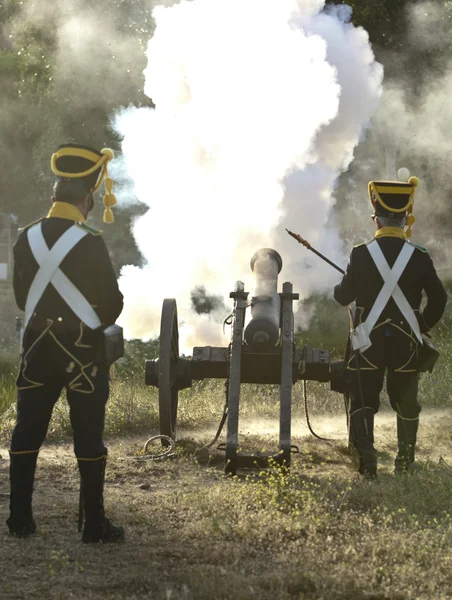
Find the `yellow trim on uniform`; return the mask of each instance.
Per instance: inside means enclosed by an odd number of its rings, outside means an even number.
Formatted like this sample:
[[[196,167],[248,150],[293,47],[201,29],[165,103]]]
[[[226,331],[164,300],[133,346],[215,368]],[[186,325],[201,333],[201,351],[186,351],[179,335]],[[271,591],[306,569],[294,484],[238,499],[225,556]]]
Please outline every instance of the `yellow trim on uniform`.
[[[91,151],[91,150],[84,148],[69,146],[70,147],[59,148],[52,156],[52,163],[57,159],[65,156],[78,157],[83,158],[92,162],[97,163],[102,157],[97,153]]]
[[[417,345],[419,344],[417,337],[413,336],[413,331],[410,326],[410,333],[406,331],[398,325],[393,321],[390,322],[391,326],[392,326],[399,330],[411,339],[411,341]]]
[[[396,369],[394,369],[394,372],[400,373],[409,372],[413,371],[413,369],[405,369],[411,362],[417,353],[417,348],[415,348],[411,355],[409,359],[405,364],[400,367]],[[415,372],[418,369],[414,369]]]
[[[24,231],[28,229],[34,225],[44,220],[45,217],[40,217],[40,218],[34,221],[23,227],[18,229],[18,231]]]
[[[418,339],[413,335],[413,331],[410,326],[410,333],[406,331],[394,322],[392,320],[391,326],[399,330],[407,336],[411,340],[414,345],[414,350],[411,355],[408,361],[403,365],[394,370],[394,372],[404,373],[409,372],[414,372],[418,369],[405,369],[412,361],[416,356],[418,352],[418,346],[420,345]]]
[[[375,409],[373,407],[365,406],[360,408],[359,408],[350,413],[350,417],[351,416],[365,409],[370,410],[372,410],[374,413],[375,415]]]
[[[87,458],[77,457],[77,460],[81,461],[90,462],[100,461],[106,459],[107,459],[107,455],[102,455],[102,456],[95,458]]]
[[[86,220],[80,210],[73,205],[68,203],[64,202],[55,201],[52,206],[48,213],[47,218],[51,218],[56,217],[83,223],[86,224]]]
[[[397,416],[401,419],[405,421],[419,421],[420,419],[420,417],[413,418],[409,418],[403,417],[396,411]]]
[[[374,326],[372,330],[373,331],[386,324],[391,323],[391,319],[389,318],[386,319],[386,320],[379,323]]]
[[[420,420],[420,416],[414,418],[410,418],[404,417],[399,413],[400,409],[400,405],[397,403],[396,402],[396,406],[398,410],[395,411],[398,417],[399,417],[403,420],[408,421],[418,421]]]
[[[380,193],[392,193],[386,190],[397,189],[395,188],[386,188],[380,187],[380,192],[372,181],[369,184],[369,194],[371,202],[374,207],[374,203],[372,199],[372,193],[374,193],[379,204],[389,212],[396,213],[403,213],[407,211],[409,207],[413,204],[414,198],[414,189],[409,189],[408,194],[406,189],[402,192],[397,192],[398,194],[408,196],[408,200],[405,206],[397,209],[389,206],[381,197]]]
[[[95,391],[95,387],[92,381],[84,371],[93,364],[93,361],[85,365],[82,364],[57,338],[51,330],[49,333],[60,348],[80,367],[80,372],[74,379],[69,382],[66,387],[69,389],[76,391],[80,393],[91,394]],[[80,377],[84,377],[89,384],[92,390],[79,390],[73,385]]]
[[[24,355],[22,359],[21,366],[18,376],[17,382],[21,376],[28,382],[32,384],[28,386],[18,386],[16,381],[17,389],[20,390],[33,389],[45,385],[41,382],[36,382],[28,378],[25,374],[26,369],[28,365],[27,359],[29,354],[34,347],[50,330],[51,326],[53,325],[53,321],[49,318],[47,326],[36,339]]]
[[[363,354],[360,354],[366,361],[370,366],[361,366],[360,364],[360,371],[372,371],[379,370],[379,367],[376,366],[363,356]],[[351,362],[355,359],[355,355],[353,354],[349,360],[349,361],[347,365],[347,370],[353,371],[357,371],[358,369],[350,366]]]
[[[407,195],[407,196],[411,195],[411,186],[405,183],[403,187],[395,186],[374,185],[374,189],[380,194],[386,194]]]
[[[56,343],[80,368],[80,372],[66,387],[77,392],[87,394],[91,394],[96,390],[93,382],[85,371],[94,364],[92,361],[85,365],[84,365],[60,342],[51,329],[53,321],[49,319],[49,323],[30,347],[25,354],[22,360],[21,368],[18,376],[18,380],[22,376],[26,381],[32,384],[28,386],[17,386],[18,390],[23,390],[36,388],[45,385],[41,382],[36,382],[29,379],[25,373],[28,365],[27,358],[29,354],[36,344],[48,333]],[[85,382],[87,382],[90,388],[89,390],[82,390],[76,389],[83,384],[75,382],[83,376]]]
[[[409,338],[414,344],[414,350],[406,363],[399,367],[394,369],[394,372],[403,373],[412,372],[416,372],[418,369],[406,369],[418,352],[419,343],[417,339],[413,334],[413,331],[410,327],[410,332],[408,332],[402,328],[389,318],[375,325],[372,330],[371,333],[383,325],[389,325],[399,330]],[[370,367],[360,366],[360,370],[367,370],[365,371],[378,370],[381,368],[373,364],[365,355],[365,352],[359,354]],[[350,357],[347,364],[347,370],[355,371],[358,369],[350,366],[355,357],[354,352]],[[360,307],[356,308],[361,311],[359,317],[359,324],[362,324],[362,316],[364,309]]]
[[[110,159],[106,153],[101,156],[86,149],[70,147],[65,148],[61,148],[51,156],[51,168],[54,174],[60,177],[67,178],[83,178],[93,173],[104,165]],[[85,159],[93,163],[93,166],[82,172],[76,173],[68,173],[59,170],[56,165],[56,161],[60,158],[65,156],[78,157]]]
[[[101,230],[99,230],[91,227],[84,223],[80,222],[75,222],[75,225],[80,228],[94,236],[98,236],[102,234],[104,232]]]
[[[85,369],[93,365],[93,362],[91,362],[81,367],[81,371],[74,379],[70,381],[66,388],[76,392],[86,394],[91,394],[95,392],[95,387],[92,381],[85,372]],[[77,381],[82,377],[90,384],[91,390],[87,390],[79,389],[78,388],[83,385],[83,382]]]
[[[394,237],[406,240],[406,235],[405,231],[401,228],[397,227],[382,227],[375,232],[375,238],[388,237]]]
[[[14,451],[11,450],[9,451],[10,455],[19,455],[32,454],[36,453],[37,454],[39,453],[40,449],[36,449],[38,450],[32,450]]]
[[[377,370],[379,369],[379,367],[373,363],[365,356],[365,352],[361,353],[359,353],[360,355],[367,363],[372,369]]]
[[[80,333],[78,339],[75,341],[74,346],[81,348],[91,348],[94,346],[87,344],[82,344],[81,341],[83,337],[84,333],[84,324],[81,320],[80,323]]]

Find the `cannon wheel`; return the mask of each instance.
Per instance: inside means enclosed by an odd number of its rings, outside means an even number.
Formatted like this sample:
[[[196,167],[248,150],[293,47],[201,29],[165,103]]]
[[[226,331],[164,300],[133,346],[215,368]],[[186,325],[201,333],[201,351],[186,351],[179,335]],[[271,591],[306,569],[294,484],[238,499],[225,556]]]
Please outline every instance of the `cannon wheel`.
[[[161,319],[160,338],[160,346],[158,366],[160,433],[174,440],[175,441],[178,401],[178,389],[176,383],[176,369],[179,358],[179,338],[177,318],[177,309],[176,300],[171,298],[166,298],[163,303]],[[162,445],[167,447],[168,441],[162,440]]]

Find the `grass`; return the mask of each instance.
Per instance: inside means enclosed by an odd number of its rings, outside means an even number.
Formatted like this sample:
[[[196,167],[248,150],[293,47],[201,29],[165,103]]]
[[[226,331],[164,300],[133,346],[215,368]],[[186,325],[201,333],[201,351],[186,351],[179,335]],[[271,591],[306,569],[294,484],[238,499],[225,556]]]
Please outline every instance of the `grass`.
[[[75,515],[78,484],[70,443],[44,449],[39,463],[35,497],[35,510],[39,533],[34,540],[9,540],[4,529],[0,529],[0,555],[4,576],[0,582],[0,596],[17,600],[45,598],[60,600],[72,596],[88,600],[121,599],[221,600],[358,599],[389,600],[445,600],[452,596],[452,521],[451,512],[452,478],[450,472],[437,464],[432,440],[437,438],[437,425],[426,424],[421,433],[422,460],[411,477],[394,477],[390,459],[382,459],[378,482],[367,482],[355,476],[345,450],[345,439],[331,445],[308,438],[295,438],[302,451],[295,455],[290,473],[275,466],[261,472],[243,471],[233,478],[224,476],[222,456],[212,450],[208,464],[200,465],[193,453],[195,445],[189,438],[179,442],[174,460],[137,462],[130,459],[139,442],[136,438],[110,440],[105,501],[109,516],[126,527],[127,540],[124,546],[82,547],[78,540]],[[391,455],[394,428],[389,432],[376,428],[380,446]],[[268,438],[259,434],[245,441],[245,448],[267,446]],[[7,478],[0,478],[0,499],[6,490]],[[450,442],[440,449],[450,461]],[[6,503],[0,503],[0,521],[6,516]],[[452,426],[450,417],[440,427]],[[6,471],[5,461],[0,463],[0,471]]]
[[[144,361],[147,356],[155,356],[156,346],[141,343],[132,348],[126,359],[113,367],[110,398],[107,406],[106,435],[125,435],[158,430],[158,389],[144,386]],[[194,382],[192,388],[179,393],[178,428],[184,430],[215,427],[221,417],[225,396],[225,382],[221,380],[207,380],[203,382]],[[451,321],[447,319],[438,329],[433,340],[442,354],[433,373],[421,375],[419,397],[424,408],[447,406],[450,396],[450,382],[452,378],[452,344]],[[13,350],[4,351],[0,360],[0,439],[8,439],[14,426],[16,393],[14,384],[17,367]],[[277,418],[279,413],[279,385],[242,385],[241,396],[241,418]],[[315,414],[343,414],[342,396],[329,390],[329,385],[315,382],[308,382],[309,408]],[[60,401],[55,408],[49,431],[49,439],[63,439],[71,436],[68,407],[66,402]],[[293,410],[303,411],[302,385],[298,382],[293,389]],[[383,393],[383,408],[385,402]]]
[[[81,547],[76,529],[76,512],[79,482],[70,440],[71,432],[66,404],[61,400],[55,409],[48,437],[60,443],[46,445],[40,454],[34,504],[40,534],[32,540],[10,540],[4,527],[0,529],[1,597],[16,600],[79,598],[86,600],[148,600],[248,600],[361,599],[384,600],[445,600],[452,597],[452,471],[438,461],[441,456],[452,465],[452,411],[447,412],[452,364],[451,332],[445,325],[437,334],[442,364],[421,379],[420,398],[426,410],[421,420],[417,468],[411,476],[395,477],[392,473],[396,442],[395,419],[377,415],[376,442],[379,455],[379,480],[367,483],[355,475],[352,458],[348,455],[342,396],[329,391],[327,384],[308,382],[309,403],[314,428],[341,422],[330,443],[302,435],[297,424],[303,415],[302,384],[293,387],[294,444],[300,447],[289,473],[275,466],[263,471],[243,471],[233,478],[224,476],[224,455],[216,449],[198,455],[197,449],[211,439],[222,413],[225,390],[223,380],[202,381],[179,394],[178,430],[180,434],[173,460],[140,462],[133,459],[146,437],[158,430],[158,390],[144,386],[143,359],[139,357],[112,369],[111,397],[107,406],[106,435],[109,452],[106,483],[106,504],[109,516],[126,527],[127,539],[125,546]],[[279,386],[243,385],[241,400],[241,424],[247,429],[239,438],[243,450],[269,450],[277,445],[277,436],[265,429],[269,423],[277,427]],[[14,364],[5,360],[1,372],[0,436],[6,447],[15,419]],[[7,518],[8,461],[0,459],[0,523]]]
[[[105,434],[109,436],[120,436],[157,430],[159,425],[158,404],[158,389],[144,386],[143,382],[133,377],[124,379],[113,376],[110,396],[107,406]],[[180,392],[177,425],[179,430],[189,431],[197,429],[214,428],[219,422],[222,414],[225,397],[224,382],[216,380],[195,383],[192,389]],[[243,385],[241,397],[241,418],[246,419],[258,418],[262,419],[279,418],[279,386]],[[16,393],[13,377],[4,376],[0,381],[2,386],[2,402],[0,406],[0,440],[8,439],[14,426]],[[328,392],[328,386],[314,383],[309,383],[310,404],[315,413],[343,411],[343,401],[340,395]],[[72,436],[67,403],[61,398],[54,410],[47,438],[53,440],[64,439]],[[294,387],[293,401],[294,411],[302,411],[303,402],[301,383]]]
[[[421,376],[419,392],[422,399],[426,406],[443,406],[449,403],[451,395],[452,367],[452,317],[446,317],[434,331],[432,338],[433,343],[440,353],[440,356],[432,374]]]

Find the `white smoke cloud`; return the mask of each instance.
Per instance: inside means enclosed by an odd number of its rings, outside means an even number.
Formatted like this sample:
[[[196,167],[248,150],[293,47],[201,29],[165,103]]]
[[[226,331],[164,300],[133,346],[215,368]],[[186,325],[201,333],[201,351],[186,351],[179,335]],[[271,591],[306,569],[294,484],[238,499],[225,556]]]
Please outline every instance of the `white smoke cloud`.
[[[105,134],[108,126],[106,115],[129,103],[144,101],[142,71],[146,65],[145,48],[152,29],[151,9],[157,0],[116,0],[94,3],[87,0],[67,0],[60,2],[49,0],[24,0],[20,2],[10,2],[13,16],[4,23],[0,23],[0,46],[23,58],[26,69],[22,79],[9,83],[7,74],[0,87],[0,152],[4,158],[0,183],[3,187],[7,184],[10,190],[9,196],[26,197],[27,209],[20,210],[21,225],[41,215],[43,210],[42,195],[48,194],[53,184],[53,176],[49,167],[49,156],[60,144],[74,142],[93,147],[112,145]],[[28,177],[10,176],[15,166],[19,164]],[[38,187],[28,199],[30,181],[36,182]],[[96,202],[97,211],[101,219],[100,202]],[[39,94],[31,92],[39,84]],[[48,85],[44,73],[49,79]]]
[[[370,218],[371,209],[367,194],[367,183],[373,179],[397,179],[399,170],[403,168],[420,178],[420,184],[416,191],[414,205],[415,224],[413,228],[413,241],[427,247],[443,280],[451,277],[452,251],[450,217],[450,207],[451,181],[448,157],[452,150],[452,143],[450,133],[452,126],[452,110],[450,99],[452,92],[452,48],[450,34],[452,23],[452,4],[427,1],[408,5],[406,17],[409,24],[407,36],[404,42],[405,54],[386,54],[385,62],[398,76],[386,82],[379,107],[375,114],[366,141],[361,145],[358,159],[353,166],[353,178],[347,182],[348,198],[343,204],[343,222],[341,228],[347,247],[370,238],[375,227]]]
[[[183,347],[189,349],[193,344],[221,343],[221,327],[207,316],[195,314],[190,305],[190,290],[203,284],[210,293],[228,295],[237,279],[244,280],[251,289],[249,259],[259,247],[274,247],[282,256],[284,264],[280,282],[290,280],[302,296],[329,288],[335,279],[334,271],[307,255],[284,231],[285,227],[298,231],[324,252],[339,260],[339,235],[327,225],[334,201],[332,194],[337,176],[349,165],[363,128],[376,108],[381,94],[382,67],[375,63],[366,32],[349,24],[350,11],[344,7],[321,12],[324,4],[321,0],[192,0],[168,8],[158,7],[152,12],[157,26],[148,47],[145,92],[155,102],[156,109],[126,109],[117,115],[114,126],[123,139],[124,160],[139,199],[150,207],[148,212],[136,220],[133,232],[137,243],[149,266],[144,269],[130,266],[123,269],[120,282],[126,301],[122,323],[128,336],[147,338],[158,335],[162,298],[177,298]]]

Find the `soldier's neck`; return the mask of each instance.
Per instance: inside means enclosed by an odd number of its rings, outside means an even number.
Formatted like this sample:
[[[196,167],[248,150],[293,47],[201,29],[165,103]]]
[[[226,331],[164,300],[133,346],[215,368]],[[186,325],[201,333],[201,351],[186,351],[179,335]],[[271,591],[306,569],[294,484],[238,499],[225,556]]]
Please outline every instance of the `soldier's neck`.
[[[75,206],[71,204],[65,202],[61,202],[55,201],[52,206],[46,218],[51,218],[53,217],[66,219],[74,221],[79,221],[86,224],[86,219],[80,210]]]
[[[401,228],[397,227],[382,227],[377,230],[375,234],[375,238],[386,237],[395,237],[403,239],[406,239],[406,235],[405,231]]]

